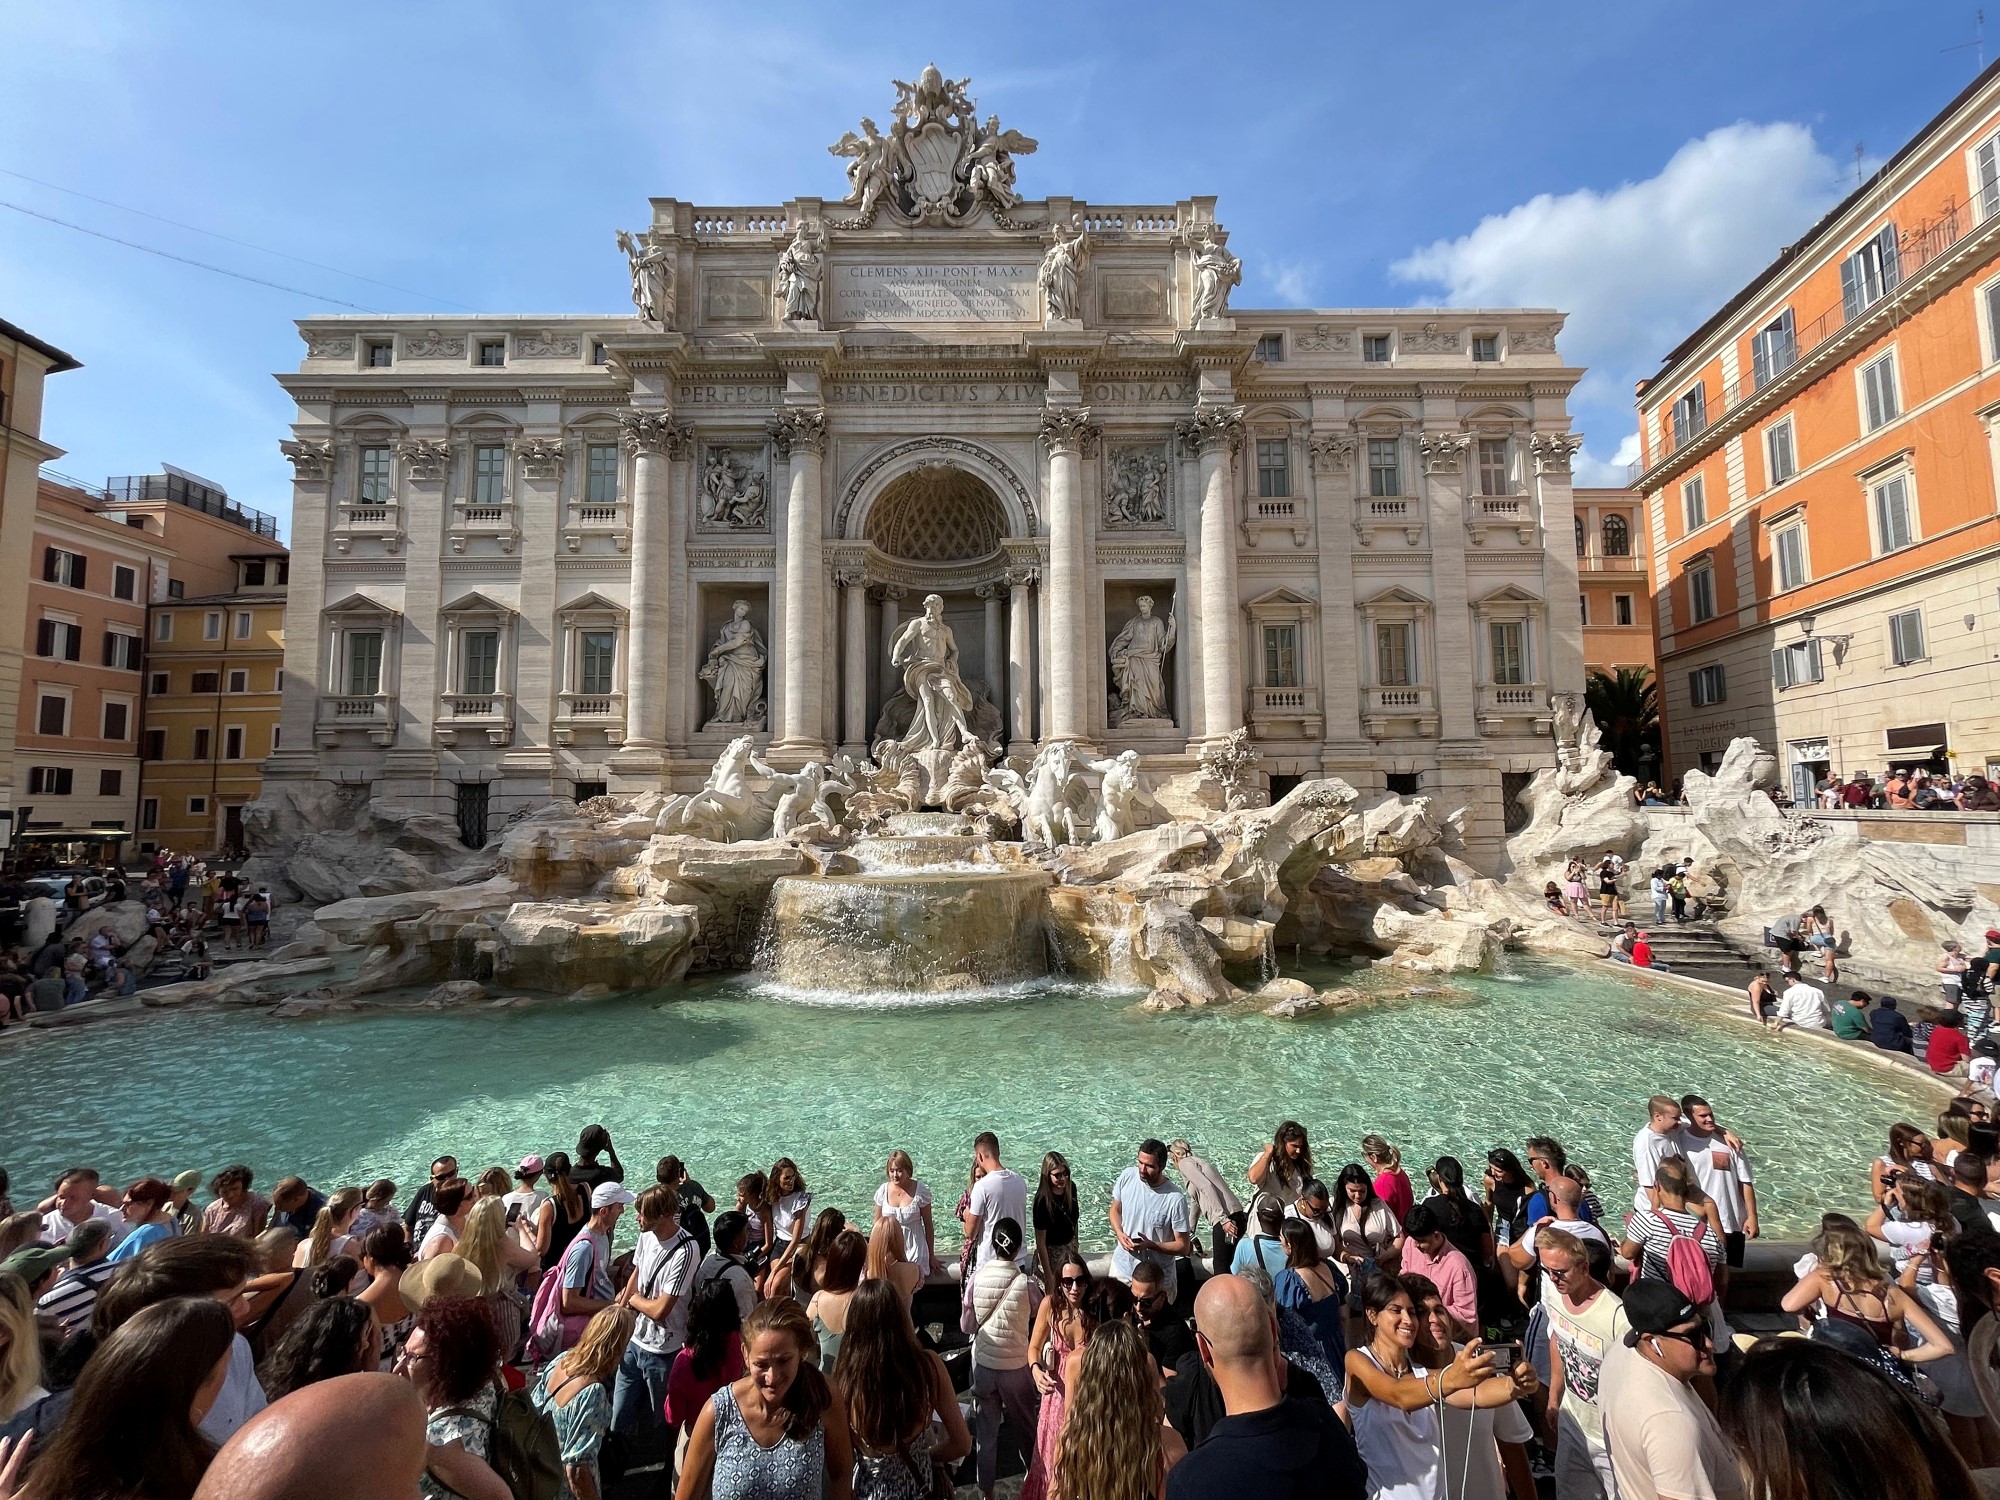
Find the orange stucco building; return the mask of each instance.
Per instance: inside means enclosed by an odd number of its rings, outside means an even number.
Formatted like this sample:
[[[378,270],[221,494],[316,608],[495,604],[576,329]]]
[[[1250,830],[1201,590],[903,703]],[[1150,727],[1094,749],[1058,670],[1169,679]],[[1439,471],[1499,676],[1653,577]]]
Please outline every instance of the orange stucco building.
[[[1796,795],[1822,775],[1921,765],[2000,771],[2000,430],[2000,64],[1995,65],[1681,345],[1637,392],[1642,456],[1634,480],[1648,507],[1668,772],[1714,764],[1731,738],[1749,733],[1774,750]]]
[[[1576,544],[1586,673],[1614,674],[1621,667],[1653,669],[1655,657],[1654,623],[1648,563],[1649,537],[1644,499],[1633,490],[1579,488],[1574,492]]]

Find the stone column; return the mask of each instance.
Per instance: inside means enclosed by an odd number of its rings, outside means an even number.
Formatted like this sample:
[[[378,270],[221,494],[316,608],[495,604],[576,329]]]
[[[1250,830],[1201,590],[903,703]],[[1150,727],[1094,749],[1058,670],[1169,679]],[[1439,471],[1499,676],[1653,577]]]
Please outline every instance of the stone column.
[[[1456,428],[1424,430],[1417,444],[1424,472],[1432,554],[1434,651],[1441,742],[1480,742],[1476,723],[1479,643],[1473,631],[1466,561],[1467,537],[1464,460],[1473,439]],[[1455,391],[1438,397],[1453,420]]]
[[[1026,755],[1033,750],[1034,676],[1033,639],[1034,605],[1032,589],[1038,575],[1033,566],[1010,569],[1005,578],[1010,590],[1009,610],[1008,690],[1010,705],[1008,754]]]
[[[824,581],[821,466],[826,420],[824,410],[813,406],[782,410],[770,430],[790,459],[788,492],[784,522],[786,555],[783,582],[785,609],[783,649],[785,668],[779,736],[770,751],[797,763],[825,758],[828,752],[820,713],[825,660],[821,589]]]
[[[1584,692],[1586,675],[1579,615],[1564,608],[1566,601],[1579,595],[1578,561],[1572,545],[1575,512],[1571,473],[1574,456],[1583,441],[1579,435],[1567,432],[1534,433],[1529,444],[1534,462],[1536,497],[1541,522],[1546,584],[1544,596],[1549,602],[1543,663],[1551,695]],[[1594,516],[1590,534],[1597,534]]]
[[[880,629],[885,661],[899,623],[899,600],[906,594],[902,585],[884,584],[877,589],[880,606]],[[891,695],[885,692],[885,697]]]
[[[612,760],[623,775],[658,775],[665,745],[666,701],[671,665],[666,659],[669,564],[670,449],[685,439],[674,427],[670,412],[628,409],[620,414],[625,447],[635,458],[631,529],[632,533],[626,683],[626,741]]]
[[[1001,709],[1005,701],[1003,670],[1002,598],[1006,590],[1004,584],[998,581],[978,586],[976,593],[984,602],[984,656],[983,671],[995,709]]]
[[[1047,599],[1049,608],[1048,714],[1044,739],[1084,741],[1089,731],[1084,689],[1089,677],[1080,647],[1085,637],[1087,572],[1084,559],[1080,472],[1082,446],[1095,430],[1089,407],[1072,406],[1045,408],[1041,434],[1049,453],[1048,518],[1050,545]]]
[[[1236,521],[1232,487],[1233,459],[1242,442],[1243,407],[1231,405],[1202,408],[1181,424],[1182,437],[1198,450],[1200,493],[1199,551],[1201,560],[1199,589],[1202,654],[1201,688],[1204,738],[1213,741],[1225,737],[1243,724],[1234,557]]]
[[[868,742],[867,703],[867,601],[864,572],[858,565],[841,568],[835,578],[843,591],[844,643],[842,752],[857,756],[865,754]]]
[[[282,742],[266,763],[265,776],[311,778],[319,767],[315,731],[322,693],[334,692],[330,675],[339,659],[339,643],[320,616],[326,601],[324,566],[304,566],[303,559],[323,559],[336,460],[335,444],[324,428],[301,424],[293,429],[301,436],[281,442],[281,450],[295,471],[291,532],[293,556],[302,560],[298,577],[287,589],[284,611],[284,691],[281,713]],[[11,806],[21,801],[27,775],[20,773]],[[345,463],[357,462],[352,445],[345,447]],[[31,506],[17,508],[32,526]],[[13,526],[17,518],[10,513],[5,524]],[[326,637],[326,656],[321,655],[323,633]],[[20,631],[18,620],[14,632],[18,642]]]

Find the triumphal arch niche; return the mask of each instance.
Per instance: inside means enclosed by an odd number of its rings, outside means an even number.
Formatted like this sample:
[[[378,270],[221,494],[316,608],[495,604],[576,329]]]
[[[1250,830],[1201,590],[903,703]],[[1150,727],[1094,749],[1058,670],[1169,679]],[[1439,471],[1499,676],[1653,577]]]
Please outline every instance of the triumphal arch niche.
[[[308,358],[283,380],[300,404],[289,453],[299,475],[291,659],[282,774],[334,773],[448,809],[479,784],[492,814],[570,791],[697,785],[720,749],[746,733],[773,766],[867,753],[913,712],[890,647],[933,594],[955,639],[974,732],[996,758],[1063,739],[1138,755],[1153,778],[1192,768],[1200,749],[1244,730],[1276,781],[1327,772],[1473,802],[1497,833],[1507,783],[1548,759],[1552,695],[1582,688],[1566,394],[1578,376],[1555,352],[1561,315],[1548,310],[1248,311],[1235,306],[1246,276],[1211,196],[1130,206],[1027,193],[1037,141],[979,108],[967,81],[928,67],[831,144],[823,194],[752,206],[700,206],[664,196],[616,238],[630,283],[629,312],[516,318],[340,317],[302,323]]]

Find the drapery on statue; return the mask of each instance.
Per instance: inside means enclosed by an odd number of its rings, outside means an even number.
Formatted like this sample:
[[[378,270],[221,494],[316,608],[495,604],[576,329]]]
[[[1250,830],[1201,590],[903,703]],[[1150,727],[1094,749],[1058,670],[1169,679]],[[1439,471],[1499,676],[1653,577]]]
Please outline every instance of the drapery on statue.
[[[1052,225],[1054,241],[1045,254],[1038,275],[1038,287],[1042,296],[1045,315],[1048,320],[1078,320],[1082,317],[1081,298],[1081,269],[1088,253],[1086,236],[1080,228],[1058,222]]]
[[[1228,230],[1214,224],[1199,235],[1193,262],[1196,280],[1193,312],[1196,322],[1227,316],[1230,289],[1242,283],[1242,260],[1227,251]]]
[[[824,266],[823,241],[818,225],[809,220],[800,225],[794,238],[781,253],[776,272],[775,285],[778,317],[783,321],[813,321],[819,318],[822,273]]]
[[[674,274],[671,249],[654,241],[650,233],[638,239],[621,229],[617,234],[618,247],[628,256],[633,303],[643,319],[665,327],[671,323],[674,313]]]
[[[1111,672],[1118,691],[1118,700],[1109,717],[1113,726],[1142,721],[1170,721],[1165,680],[1165,661],[1177,642],[1177,626],[1171,609],[1164,624],[1153,616],[1154,602],[1150,596],[1140,596],[1136,602],[1139,613],[1124,626],[1109,650]]]
[[[902,669],[904,689],[915,706],[915,715],[900,745],[911,753],[931,749],[951,752],[970,737],[965,716],[973,701],[959,674],[959,655],[954,634],[943,618],[943,597],[933,593],[924,599],[923,613],[905,624],[896,635],[890,653],[891,666]]]
[[[703,728],[743,725],[762,728],[767,713],[764,690],[764,674],[767,657],[761,635],[749,621],[750,604],[739,599],[732,605],[732,618],[722,629],[697,676],[710,686],[715,698],[715,712]]]

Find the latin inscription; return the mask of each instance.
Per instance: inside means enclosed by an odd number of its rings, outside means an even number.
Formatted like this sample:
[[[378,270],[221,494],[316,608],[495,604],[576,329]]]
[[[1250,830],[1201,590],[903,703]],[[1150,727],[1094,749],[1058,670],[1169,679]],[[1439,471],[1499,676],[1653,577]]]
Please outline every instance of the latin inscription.
[[[962,322],[986,321],[1036,322],[1036,265],[983,262],[892,263],[843,264],[830,269],[833,320],[846,323]]]
[[[907,381],[828,381],[822,392],[828,404],[857,405],[965,405],[1042,404],[1046,390],[1041,382],[982,382],[939,380],[915,380]]]
[[[1193,402],[1196,387],[1189,381],[1098,381],[1089,386],[1089,401],[1099,405],[1138,405],[1159,404],[1182,405]]]
[[[1104,316],[1108,319],[1133,322],[1164,320],[1167,312],[1166,282],[1158,272],[1126,272],[1106,271],[1101,278],[1101,291]]]

